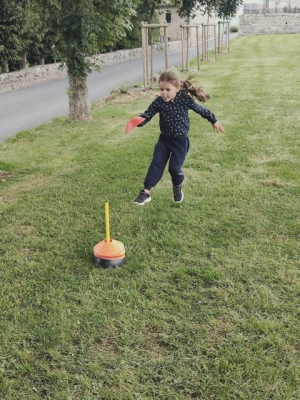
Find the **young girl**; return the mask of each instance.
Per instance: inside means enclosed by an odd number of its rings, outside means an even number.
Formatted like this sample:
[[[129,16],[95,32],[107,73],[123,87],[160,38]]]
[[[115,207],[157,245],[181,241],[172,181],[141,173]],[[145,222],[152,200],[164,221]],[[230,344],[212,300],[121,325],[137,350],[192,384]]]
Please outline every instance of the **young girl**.
[[[146,118],[138,127],[143,126],[151,120],[156,113],[159,113],[160,136],[154,150],[153,158],[144,181],[144,188],[133,202],[139,206],[151,201],[151,190],[161,179],[168,160],[169,162],[169,171],[173,186],[173,195],[174,201],[178,203],[182,201],[184,197],[182,190],[182,185],[184,178],[182,167],[189,148],[189,140],[188,136],[189,128],[189,122],[188,110],[193,110],[211,123],[214,130],[225,132],[222,125],[211,112],[194,101],[194,99],[204,102],[210,98],[210,95],[205,93],[199,88],[192,85],[189,80],[181,81],[179,75],[174,71],[170,70],[164,72],[160,75],[159,82],[160,95],[151,103],[149,108],[140,116]]]

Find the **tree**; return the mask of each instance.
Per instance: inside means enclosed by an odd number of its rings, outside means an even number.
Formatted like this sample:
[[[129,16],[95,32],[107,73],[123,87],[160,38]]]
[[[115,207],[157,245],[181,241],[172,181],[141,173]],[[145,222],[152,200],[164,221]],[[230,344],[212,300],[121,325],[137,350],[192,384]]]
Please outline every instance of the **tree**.
[[[69,118],[77,120],[90,119],[90,105],[87,86],[87,76],[91,71],[94,65],[91,57],[95,54],[104,50],[108,46],[112,45],[125,34],[125,29],[130,26],[130,17],[134,15],[137,6],[138,0],[36,0],[36,6],[39,7],[46,25],[55,35],[55,44],[54,51],[57,56],[67,68],[69,83],[69,88],[68,92],[69,100]]]
[[[174,4],[178,7],[178,14],[182,17],[193,17],[197,11],[201,10],[203,14],[210,13],[213,8],[217,5],[218,0],[173,0]]]
[[[26,40],[23,35],[24,30],[25,12],[26,7],[28,4],[27,0],[1,0],[0,3],[0,65],[3,72],[8,72],[8,68],[9,62],[19,61],[22,52],[26,46]]]
[[[41,64],[45,64],[45,57],[53,63],[53,55],[54,35],[45,24],[44,24],[40,14],[40,10],[33,6],[26,9],[26,24],[27,46],[26,45],[27,59],[28,63],[32,65]]]
[[[28,61],[37,61],[42,58],[47,54],[51,53],[51,34],[41,22],[40,15],[34,7],[31,0],[0,0],[0,65],[3,72],[25,68]]]
[[[243,0],[219,0],[218,8],[217,10],[217,14],[219,18],[227,19],[230,18],[236,14],[239,8],[243,3]]]
[[[190,16],[192,17],[196,10],[202,10],[204,15],[205,14],[211,15],[211,11],[215,11],[220,18],[229,18],[233,16],[238,11],[239,7],[243,2],[243,0],[173,0],[174,5],[175,5],[179,8],[178,12],[181,17],[186,17]]]
[[[137,15],[132,17],[131,21],[132,25],[132,29],[126,30],[126,37],[122,39],[116,44],[117,48],[127,48],[140,47],[142,42],[141,31],[141,21],[147,22],[149,23],[158,22],[158,16],[160,12],[160,7],[170,5],[170,1],[166,0],[144,0],[140,1],[136,13]],[[149,42],[151,43],[151,38],[149,38]]]

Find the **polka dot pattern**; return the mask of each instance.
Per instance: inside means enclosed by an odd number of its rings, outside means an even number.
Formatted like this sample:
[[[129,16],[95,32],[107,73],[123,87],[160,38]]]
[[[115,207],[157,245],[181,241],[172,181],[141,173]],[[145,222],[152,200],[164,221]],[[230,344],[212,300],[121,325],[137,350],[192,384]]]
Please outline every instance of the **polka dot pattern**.
[[[149,108],[140,116],[147,118],[142,124],[138,126],[143,126],[153,118],[155,114],[159,113],[159,122],[161,133],[172,137],[188,135],[190,123],[188,112],[190,110],[194,111],[213,124],[217,121],[215,115],[207,109],[197,103],[188,95],[184,91],[180,90],[173,101],[165,102],[160,95],[150,104]]]

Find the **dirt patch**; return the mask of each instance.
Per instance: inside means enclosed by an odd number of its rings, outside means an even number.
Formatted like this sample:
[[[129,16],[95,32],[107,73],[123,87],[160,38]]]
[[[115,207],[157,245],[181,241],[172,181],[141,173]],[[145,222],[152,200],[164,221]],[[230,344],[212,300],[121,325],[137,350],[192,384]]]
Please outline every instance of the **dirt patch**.
[[[145,97],[151,99],[156,97],[157,96],[157,92],[150,89],[138,88],[131,88],[131,89],[125,92],[117,91],[111,93],[105,100],[107,102],[118,104],[125,104],[130,103],[135,100],[141,97]]]
[[[10,172],[0,170],[0,181],[5,182],[7,179],[12,177],[14,175]]]
[[[113,93],[108,97],[106,99],[107,102],[118,104],[125,104],[130,103],[135,100],[136,100],[138,96],[137,93],[129,92],[123,93],[119,92],[115,92],[117,93]]]

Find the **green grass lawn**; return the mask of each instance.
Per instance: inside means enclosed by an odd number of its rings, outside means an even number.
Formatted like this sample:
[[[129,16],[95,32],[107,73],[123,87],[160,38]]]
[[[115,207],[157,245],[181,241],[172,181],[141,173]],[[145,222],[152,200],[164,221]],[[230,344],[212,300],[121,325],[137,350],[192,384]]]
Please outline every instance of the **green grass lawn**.
[[[159,132],[157,116],[144,127],[123,135],[126,122],[146,109],[157,93],[153,91],[123,93],[94,105],[92,122],[77,123],[61,118],[32,130],[23,132],[0,144],[0,168],[1,172],[0,189],[0,316],[0,398],[4,400],[93,400],[199,399],[296,400],[300,398],[300,256],[300,171],[299,52],[299,35],[237,37],[230,44],[230,53],[221,53],[217,62],[202,62],[200,72],[191,64],[201,86],[213,96],[206,105],[225,126],[225,134],[215,133],[208,122],[191,112],[191,148],[185,163],[184,203],[173,204],[171,183],[167,172],[152,193],[152,202],[140,208],[132,203],[141,188]],[[126,250],[126,264],[123,268],[103,269],[93,265],[93,246],[105,238],[104,203],[109,200],[111,237],[124,243]]]

